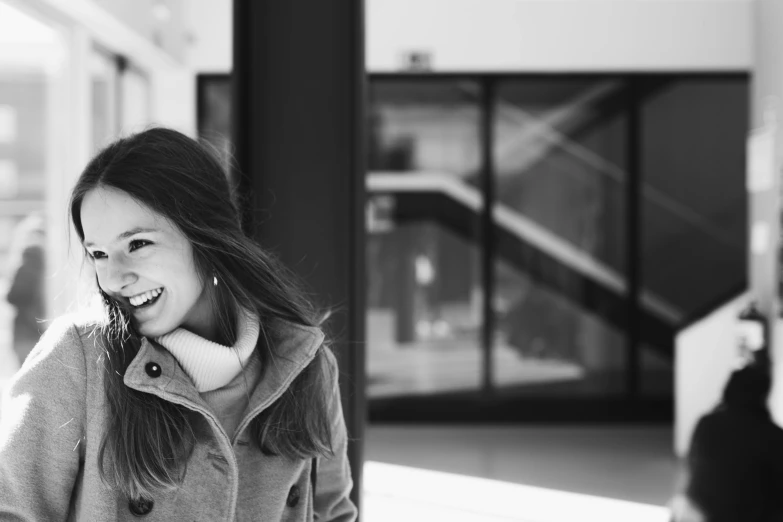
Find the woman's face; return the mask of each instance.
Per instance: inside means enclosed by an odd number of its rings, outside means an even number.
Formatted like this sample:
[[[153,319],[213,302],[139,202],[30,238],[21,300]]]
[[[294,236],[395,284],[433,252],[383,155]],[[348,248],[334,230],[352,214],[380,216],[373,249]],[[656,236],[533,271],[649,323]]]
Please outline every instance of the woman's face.
[[[147,337],[156,337],[181,327],[207,338],[212,337],[215,322],[204,284],[195,268],[191,244],[179,229],[162,216],[122,191],[111,188],[97,188],[86,194],[81,207],[81,218],[84,235],[84,245],[94,263],[99,285],[104,292],[131,310],[134,323],[141,334]]]

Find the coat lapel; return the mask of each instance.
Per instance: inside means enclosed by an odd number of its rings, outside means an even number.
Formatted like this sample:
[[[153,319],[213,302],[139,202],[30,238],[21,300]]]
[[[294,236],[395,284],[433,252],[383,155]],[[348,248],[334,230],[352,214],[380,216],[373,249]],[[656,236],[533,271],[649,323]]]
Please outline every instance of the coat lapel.
[[[281,396],[291,383],[314,358],[324,339],[324,333],[317,327],[305,327],[286,322],[282,322],[275,337],[280,340],[274,348],[275,354],[263,369],[263,376],[252,394],[246,414],[235,433],[239,435],[255,416],[259,414]],[[208,411],[208,407],[196,389],[192,381],[169,351],[146,338],[142,338],[141,347],[126,371],[123,382],[131,388],[158,396],[165,400],[199,410]],[[156,364],[160,366],[160,375],[155,377],[155,372],[148,373],[149,364]]]
[[[206,403],[202,400],[191,379],[184,371],[172,354],[159,345],[143,337],[141,347],[126,371],[124,381],[127,386],[136,390],[156,395],[171,402],[180,403],[184,400],[191,405],[206,408]],[[147,369],[149,364],[156,364],[160,366],[161,373],[157,377],[148,373]]]
[[[282,339],[275,347],[275,354],[263,370],[263,376],[253,393],[245,416],[235,432],[235,437],[239,435],[255,417],[277,400],[288,388],[291,383],[314,358],[324,339],[324,333],[317,327],[305,327],[284,322],[277,338]]]

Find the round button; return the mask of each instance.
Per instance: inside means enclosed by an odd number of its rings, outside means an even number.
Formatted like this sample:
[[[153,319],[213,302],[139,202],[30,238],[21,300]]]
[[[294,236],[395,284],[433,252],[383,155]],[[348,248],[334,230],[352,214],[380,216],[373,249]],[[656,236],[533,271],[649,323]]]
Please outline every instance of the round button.
[[[154,505],[154,501],[141,498],[139,499],[129,501],[129,511],[135,516],[144,516],[148,514],[152,511]]]
[[[150,377],[155,378],[159,377],[162,373],[162,369],[161,369],[160,365],[154,362],[150,362],[146,364],[145,369],[146,372]]]
[[[286,502],[287,506],[292,508],[296,506],[300,499],[300,493],[298,485],[293,485],[290,490]]]

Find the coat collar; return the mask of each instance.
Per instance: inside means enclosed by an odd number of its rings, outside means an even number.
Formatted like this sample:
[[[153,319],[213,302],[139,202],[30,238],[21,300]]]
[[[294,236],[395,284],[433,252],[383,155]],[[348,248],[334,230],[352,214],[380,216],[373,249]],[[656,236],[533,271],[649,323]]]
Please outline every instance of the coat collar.
[[[248,409],[250,413],[236,430],[237,434],[257,415],[277,399],[315,356],[324,339],[324,333],[317,327],[305,327],[282,321],[275,337],[280,339],[274,349],[275,354],[262,370],[263,374],[261,380],[252,394]],[[165,348],[146,338],[142,338],[141,347],[127,369],[124,378],[125,385],[139,391],[153,394],[167,401],[202,410],[208,408],[189,377],[183,370],[175,358]],[[160,374],[152,370],[152,365],[159,366]],[[261,336],[266,335],[262,328]]]

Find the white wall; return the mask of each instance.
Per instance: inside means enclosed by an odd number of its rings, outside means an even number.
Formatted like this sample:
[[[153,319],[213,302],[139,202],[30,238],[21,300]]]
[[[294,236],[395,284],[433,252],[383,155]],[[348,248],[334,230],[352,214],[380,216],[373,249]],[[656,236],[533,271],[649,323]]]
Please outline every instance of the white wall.
[[[188,63],[196,71],[206,73],[225,73],[230,71],[232,62],[232,22],[233,0],[187,0],[186,6],[183,12],[191,38],[187,56]]]
[[[399,70],[403,54],[413,50],[432,52],[435,71],[575,71],[748,70],[752,63],[753,0],[366,0],[367,68],[374,72]]]
[[[183,13],[189,0],[157,0],[142,2],[138,0],[89,0],[117,19],[122,21],[123,25],[132,30],[139,35],[180,62],[184,60],[185,50],[187,46],[187,33]],[[163,9],[162,18],[156,16],[156,8]],[[72,4],[76,0],[67,0]]]
[[[675,453],[681,457],[686,454],[692,433],[696,423],[703,414],[717,405],[728,377],[738,360],[738,354],[736,339],[736,319],[741,309],[747,304],[748,296],[742,295],[679,333],[676,339],[675,351]]]
[[[366,61],[369,72],[390,72],[399,70],[404,54],[411,51],[432,52],[435,71],[561,72],[566,71],[648,71],[749,70],[753,60],[753,0],[365,0],[366,35]],[[192,35],[189,62],[198,72],[228,72],[231,67],[231,0],[188,0],[185,12]]]
[[[194,70],[186,67],[178,70],[168,71],[159,71],[151,77],[151,112],[156,123],[178,130],[189,136],[195,137],[197,132],[196,110],[197,106],[196,95],[196,80]]]

